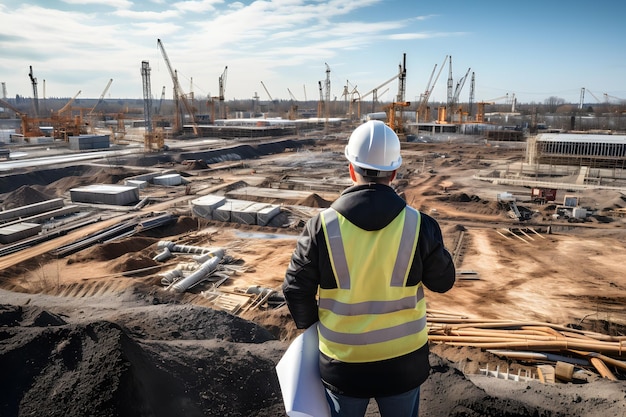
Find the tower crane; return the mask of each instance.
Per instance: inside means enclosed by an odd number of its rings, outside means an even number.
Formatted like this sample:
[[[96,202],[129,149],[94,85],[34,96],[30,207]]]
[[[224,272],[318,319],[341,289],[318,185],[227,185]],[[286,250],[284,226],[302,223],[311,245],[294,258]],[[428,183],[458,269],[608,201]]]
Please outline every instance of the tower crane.
[[[97,106],[104,101],[104,98],[111,85],[113,81],[112,77],[108,82],[106,86],[95,105],[92,107],[88,114],[91,115],[94,111]]]
[[[612,99],[620,103],[622,103],[626,100],[607,94],[609,93],[605,93],[603,94],[606,102],[608,103]]]
[[[475,96],[475,74],[473,71],[472,74],[470,85],[470,89],[468,105],[468,113],[470,117],[473,113],[473,107]]]
[[[324,109],[324,99],[322,83],[321,81],[318,81],[319,91],[319,98],[317,110],[317,118],[320,119],[325,112]]]
[[[375,109],[375,105],[378,100],[378,90],[393,81],[403,76],[402,66],[400,64],[400,69],[397,74],[392,77],[376,87],[360,96],[359,101],[371,94],[373,95],[372,100],[372,113]],[[359,116],[360,118],[360,113]]]
[[[452,104],[453,98],[453,85],[452,64],[452,58],[450,55],[449,60],[449,74],[447,82],[447,106],[450,110]]]
[[[33,91],[33,95],[35,116],[38,117],[39,115],[39,109],[38,94],[37,83],[37,79],[33,74],[33,70],[31,65],[30,68],[29,75],[31,82]]]
[[[268,97],[270,101],[270,103],[274,103],[274,100],[271,95],[269,91],[263,81],[261,81],[262,86]],[[268,113],[270,110],[268,105],[268,107]]]
[[[144,110],[144,114],[145,130],[147,134],[151,133],[153,129],[152,122],[152,96],[151,89],[150,72],[149,61],[142,61],[141,72],[142,78],[143,92]]]
[[[399,73],[398,92],[396,102],[405,102],[406,88],[406,52],[403,55],[403,61],[401,65],[399,65]]]
[[[289,88],[287,88],[287,90],[289,94],[291,102],[291,104],[289,112],[289,118],[290,120],[294,120],[296,118],[298,109],[298,105],[296,104],[297,100]]]
[[[155,132],[154,129],[152,117],[152,95],[151,90],[150,69],[148,61],[142,61],[141,73],[142,77],[143,87],[144,111],[145,128],[144,139],[144,149],[147,151],[157,151],[164,148],[164,139],[161,132]]]
[[[273,102],[274,101],[271,95],[268,90],[263,81],[261,81],[261,83],[266,93],[269,98],[270,102]]]
[[[57,111],[57,115],[60,115],[71,109],[71,105],[82,91],[80,89],[62,108]]]
[[[330,94],[331,87],[331,83],[330,76],[331,70],[328,64],[326,62],[325,64],[326,68],[325,91],[325,115],[326,119],[328,119],[330,115],[330,100],[331,92]]]
[[[158,106],[155,113],[158,115],[162,114],[161,113],[162,105],[165,98],[166,88],[166,86],[163,86],[162,89],[161,95]]]
[[[428,121],[428,102],[431,95],[434,89],[438,79],[444,67],[447,60],[448,60],[447,54],[431,86],[432,79],[437,67],[436,63],[434,67],[426,87],[425,91],[420,98],[417,111],[417,116],[418,120]]]
[[[477,107],[478,109],[476,115],[476,122],[480,123],[484,122],[485,110],[485,106],[490,105],[496,104],[495,102],[499,101],[504,99],[507,104],[511,98],[511,112],[515,112],[515,96],[514,92],[509,98],[509,93],[504,94],[506,95],[486,100],[483,100],[477,103]]]
[[[182,100],[184,106],[189,116],[195,136],[198,135],[198,130],[193,110],[184,93],[179,83],[177,74],[171,65],[168,56],[160,39],[157,39],[157,45],[161,52],[171,77],[174,88],[174,100],[176,109],[175,122],[175,131],[178,132],[182,131],[182,120],[178,106],[178,101]]]
[[[582,87],[581,90],[580,98],[579,109],[582,109],[584,105],[585,95],[586,91],[587,92],[592,95],[592,96],[598,103],[602,103],[600,99],[588,89],[587,89],[584,87]]]
[[[457,83],[454,92],[453,96],[452,101],[449,108],[452,113],[454,113],[458,110],[454,108],[456,107],[459,101],[459,97],[462,90],[471,70],[469,67],[466,73]]]
[[[225,88],[227,76],[227,71],[228,67],[226,66],[223,72],[220,76],[218,80],[219,84],[219,91],[220,113],[220,117],[224,119],[227,117],[225,106]]]

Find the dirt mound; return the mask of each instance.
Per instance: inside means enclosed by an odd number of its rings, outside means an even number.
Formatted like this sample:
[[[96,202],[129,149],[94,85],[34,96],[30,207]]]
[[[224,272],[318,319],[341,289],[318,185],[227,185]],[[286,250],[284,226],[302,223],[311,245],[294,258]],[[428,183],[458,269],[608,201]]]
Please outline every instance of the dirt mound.
[[[32,187],[27,185],[25,185],[12,192],[10,192],[4,195],[4,199],[3,206],[5,210],[11,209],[27,205],[33,204],[52,199],[54,197],[47,193],[39,191]]]
[[[73,306],[44,309],[34,306],[0,305],[0,367],[0,416],[44,415],[54,417],[117,416],[169,417],[174,416],[285,417],[275,366],[288,344],[277,340],[265,328],[237,316],[203,307],[171,303],[151,305],[133,305],[126,309],[106,308],[107,314],[101,317],[89,310],[72,315]],[[536,381],[518,382],[462,372],[474,365],[467,357],[491,360],[492,355],[463,348],[443,347],[440,354],[452,357],[456,364],[436,353],[438,346],[434,346],[430,358],[432,373],[422,387],[420,414],[425,417],[462,416],[525,417],[529,415],[560,417],[601,417],[622,415],[626,411],[624,383],[601,380],[582,385],[564,384],[542,384]],[[288,317],[285,309],[267,314],[266,320],[278,326]],[[372,403],[366,415],[371,417],[378,416]]]
[[[74,255],[68,257],[67,263],[95,261],[107,261],[117,259],[126,254],[133,253],[144,250],[152,245],[157,243],[158,239],[147,237],[131,237],[128,238],[93,246]],[[148,251],[153,256],[155,253]]]
[[[145,253],[127,253],[111,261],[110,271],[115,272],[128,272],[127,275],[138,276],[153,275],[158,269],[151,268],[159,265],[160,264]]]
[[[102,320],[78,324],[62,324],[52,327],[23,327],[24,322],[15,319],[3,329],[0,361],[3,371],[0,377],[0,416],[37,415],[72,417],[85,416],[214,416],[281,415],[271,407],[282,407],[277,379],[274,369],[277,352],[270,344],[254,351],[249,347],[266,342],[271,343],[271,335],[258,326],[227,314],[200,308],[151,306],[148,310],[163,310],[153,317],[150,311],[124,315],[117,323]],[[12,306],[1,306],[0,312],[16,309]],[[30,307],[23,307],[20,314],[26,315]],[[164,342],[166,338],[180,341]]]
[[[308,196],[296,202],[296,205],[298,205],[319,208],[329,208],[332,203],[331,201],[327,201],[316,193],[313,193]]]

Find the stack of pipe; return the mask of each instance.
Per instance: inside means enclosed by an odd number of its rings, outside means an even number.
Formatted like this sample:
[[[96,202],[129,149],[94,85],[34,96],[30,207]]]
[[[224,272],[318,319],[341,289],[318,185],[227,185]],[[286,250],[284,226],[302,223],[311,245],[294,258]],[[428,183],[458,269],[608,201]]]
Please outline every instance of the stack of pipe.
[[[626,370],[626,336],[613,336],[546,323],[529,321],[497,320],[484,320],[455,316],[445,313],[438,313],[430,311],[428,315],[429,341],[454,346],[469,346],[479,348],[507,358],[534,361],[547,361],[550,356],[542,353],[549,352],[553,355],[558,354],[559,361],[571,357],[571,362],[580,365],[582,360],[587,360],[602,377],[613,380],[618,380],[611,368],[623,374]]]

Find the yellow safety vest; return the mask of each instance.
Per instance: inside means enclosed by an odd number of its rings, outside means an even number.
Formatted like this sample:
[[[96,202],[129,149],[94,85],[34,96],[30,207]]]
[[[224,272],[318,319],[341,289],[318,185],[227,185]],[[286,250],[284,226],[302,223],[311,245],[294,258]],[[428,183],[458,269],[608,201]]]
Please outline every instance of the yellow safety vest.
[[[422,283],[414,286],[406,286],[407,279],[417,246],[421,217],[419,211],[407,206],[391,223],[381,230],[366,231],[356,226],[332,208],[322,211],[321,218],[337,288],[319,290],[319,347],[321,352],[330,357],[344,362],[357,363],[385,360],[413,352],[427,343],[426,308]]]

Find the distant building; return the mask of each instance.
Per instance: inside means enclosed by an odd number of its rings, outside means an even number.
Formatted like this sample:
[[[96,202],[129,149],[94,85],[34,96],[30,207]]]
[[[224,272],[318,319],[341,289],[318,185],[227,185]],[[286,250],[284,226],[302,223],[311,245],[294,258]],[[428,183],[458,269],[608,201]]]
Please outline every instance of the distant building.
[[[622,169],[626,166],[626,135],[586,134],[571,134],[543,133],[528,139],[526,162],[532,164],[564,165],[585,166],[591,168],[599,168]]]

